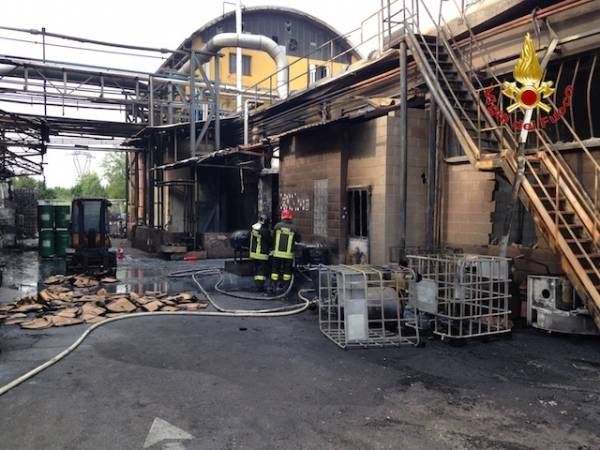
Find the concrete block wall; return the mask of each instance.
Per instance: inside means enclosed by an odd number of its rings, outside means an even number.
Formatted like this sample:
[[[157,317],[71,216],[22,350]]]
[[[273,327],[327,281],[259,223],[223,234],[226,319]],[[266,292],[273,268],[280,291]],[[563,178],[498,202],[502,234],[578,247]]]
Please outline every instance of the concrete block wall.
[[[571,153],[563,153],[563,156],[569,166],[577,178],[593,200],[594,199],[595,189],[599,189],[597,193],[600,198],[600,186],[596,187],[595,182],[595,168],[588,156],[582,153],[583,151],[578,150],[577,152]],[[600,149],[597,148],[590,150],[590,152],[598,164],[600,164]],[[598,175],[600,178],[600,173]]]
[[[444,166],[445,180],[443,185],[442,226],[442,242],[447,245],[461,247],[468,246],[489,245],[490,235],[492,231],[492,219],[491,215],[495,207],[493,196],[495,185],[495,173],[480,171],[468,164],[453,165],[447,164]]]
[[[426,177],[428,162],[428,118],[427,111],[420,109],[409,109],[408,120],[408,127],[407,214],[407,230],[406,243],[407,247],[420,247],[425,246],[427,219],[427,181]],[[388,151],[387,180],[388,192],[386,205],[387,217],[386,248],[398,246],[400,242],[400,231],[398,226],[401,216],[399,207],[400,195],[400,167],[399,162],[400,118],[394,115],[388,117]]]
[[[280,144],[281,154],[279,184],[279,200],[280,208],[289,208],[293,211],[294,220],[304,240],[311,240],[315,239],[313,227],[314,221],[313,211],[314,199],[314,181],[328,179],[327,224],[327,234],[326,238],[336,253],[340,250],[342,229],[341,213],[342,203],[341,188],[342,178],[342,151],[344,139],[343,128],[335,126],[318,129],[283,139]]]
[[[400,119],[395,115],[389,115],[353,126],[350,132],[348,166],[348,188],[355,186],[371,186],[370,237],[370,262],[376,264],[384,264],[389,261],[390,249],[400,244],[400,230],[398,225],[401,219],[401,213],[399,205],[400,193],[400,167],[399,163]],[[426,225],[426,201],[427,187],[421,175],[427,172],[427,116],[425,110],[409,109],[408,150],[408,167],[407,246],[424,246]]]
[[[280,191],[280,207],[290,206],[294,214],[294,221],[306,239],[313,239],[313,202],[314,180],[328,179],[328,238],[336,249],[341,261],[346,260],[346,231],[348,224],[342,217],[348,189],[355,187],[370,188],[369,263],[384,264],[389,261],[390,248],[399,245],[400,239],[398,223],[400,219],[399,198],[400,194],[399,163],[399,146],[400,126],[399,117],[389,115],[368,121],[327,127],[311,130],[296,136],[286,138],[281,142]],[[423,246],[425,238],[427,187],[422,178],[427,168],[427,117],[424,111],[411,109],[409,113],[408,198],[408,230],[407,243],[411,246]]]
[[[388,124],[387,117],[382,117],[369,121],[355,124],[349,129],[348,152],[347,188],[358,187],[370,187],[369,250],[369,262],[383,263],[386,258],[386,216],[387,170]]]

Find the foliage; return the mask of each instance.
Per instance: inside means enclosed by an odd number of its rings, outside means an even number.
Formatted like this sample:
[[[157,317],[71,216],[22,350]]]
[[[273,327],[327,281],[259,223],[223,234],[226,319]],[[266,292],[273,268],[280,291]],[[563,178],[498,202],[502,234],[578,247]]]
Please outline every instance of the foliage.
[[[72,196],[75,197],[106,197],[106,189],[102,186],[100,177],[96,173],[92,172],[93,173],[86,174],[79,177],[76,184],[71,188]]]
[[[47,189],[51,192],[52,196],[53,197],[48,197],[50,198],[63,201],[70,202],[73,198],[72,188],[58,187]]]
[[[70,187],[60,187],[48,188],[43,181],[30,177],[22,177],[16,178],[13,182],[14,188],[32,188],[36,190],[37,198],[41,200],[53,200],[70,201],[75,197],[105,197],[113,199],[125,199],[126,195],[126,166],[124,154],[114,152],[106,155],[102,162],[102,177],[106,183],[106,188],[102,184],[102,180],[99,175],[95,173],[91,173],[80,176],[74,186]]]
[[[114,152],[106,155],[102,161],[103,175],[107,183],[106,192],[107,197],[113,199],[125,199],[126,195],[126,163],[124,154]]]
[[[63,192],[64,188],[47,188],[42,180],[38,180],[28,176],[15,178],[13,181],[13,188],[31,188],[35,190],[38,199],[56,199],[56,198],[68,200],[71,198],[70,190],[67,189],[67,193]]]

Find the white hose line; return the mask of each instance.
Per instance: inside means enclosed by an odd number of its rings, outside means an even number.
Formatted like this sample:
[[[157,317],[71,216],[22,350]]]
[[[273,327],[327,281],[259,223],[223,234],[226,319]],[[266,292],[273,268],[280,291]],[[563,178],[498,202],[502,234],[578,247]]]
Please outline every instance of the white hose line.
[[[209,302],[217,311],[236,314],[241,313],[251,312],[263,314],[266,314],[278,312],[293,311],[303,306],[303,303],[273,308],[263,309],[253,309],[249,310],[245,309],[230,309],[224,308],[219,305],[215,302],[197,279],[196,276],[199,274],[205,275],[209,273],[205,271],[200,271],[192,274],[192,279]]]
[[[306,310],[310,306],[310,301],[304,300],[303,304],[293,305],[294,309],[287,307],[287,311],[280,308],[268,310],[249,311],[247,310],[226,310],[222,308],[216,312],[205,311],[195,312],[186,311],[178,312],[148,312],[134,313],[107,319],[91,326],[70,346],[49,360],[5,385],[0,388],[0,397],[7,392],[63,359],[81,345],[81,344],[95,329],[115,321],[143,317],[168,316],[202,316],[225,317],[281,317],[288,316],[300,313]],[[194,277],[194,280],[208,300],[215,308],[219,309],[199,282]]]
[[[314,302],[318,302],[318,298],[316,298],[313,300],[307,298],[304,294],[308,292],[315,292],[316,294],[316,290],[314,289],[310,289],[306,288],[308,289],[302,289],[298,291],[298,295],[300,299],[301,299],[305,302],[309,303],[309,305]]]
[[[224,281],[224,269],[220,268],[208,268],[206,269],[190,269],[174,272],[168,275],[169,277],[178,278],[188,274],[208,276],[209,275],[219,275],[219,279],[215,285],[214,290],[224,295],[235,298],[247,300],[266,301],[276,300],[285,298],[292,291],[294,283],[294,278],[293,274],[292,277],[285,292],[272,296],[256,296],[239,294],[225,290],[221,287]]]

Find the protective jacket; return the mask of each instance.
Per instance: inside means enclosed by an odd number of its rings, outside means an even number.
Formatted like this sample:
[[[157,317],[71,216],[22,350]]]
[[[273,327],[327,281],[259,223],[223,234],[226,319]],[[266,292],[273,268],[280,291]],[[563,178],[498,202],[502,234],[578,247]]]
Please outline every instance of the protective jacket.
[[[252,259],[265,261],[269,259],[269,255],[271,250],[271,237],[268,228],[265,224],[258,222],[253,225],[250,234],[250,258]]]
[[[274,227],[274,239],[273,256],[276,258],[293,259],[294,253],[294,244],[301,241],[301,237],[297,228],[290,220],[284,219]]]

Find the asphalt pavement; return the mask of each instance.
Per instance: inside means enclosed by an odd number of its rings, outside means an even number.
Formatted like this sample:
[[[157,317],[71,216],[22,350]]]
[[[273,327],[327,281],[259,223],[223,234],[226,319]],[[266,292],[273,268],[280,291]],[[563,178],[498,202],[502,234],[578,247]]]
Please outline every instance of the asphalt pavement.
[[[342,351],[320,333],[316,314],[310,311],[287,318],[153,317],[120,321],[99,328],[70,356],[0,398],[0,449],[212,449],[333,448],[337,449],[398,448],[438,449],[595,449],[600,448],[600,340],[551,336],[528,329],[515,329],[512,339],[470,343],[458,349],[437,340],[429,340],[425,348],[408,347]],[[31,368],[66,347],[86,328],[82,326],[31,332],[5,326],[0,328],[0,385]],[[191,279],[170,280],[165,277],[169,271],[189,267],[189,263],[166,262],[138,255],[129,256],[120,273],[122,285],[135,289],[193,290]],[[258,307],[260,303],[215,297],[226,306]]]

